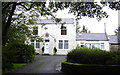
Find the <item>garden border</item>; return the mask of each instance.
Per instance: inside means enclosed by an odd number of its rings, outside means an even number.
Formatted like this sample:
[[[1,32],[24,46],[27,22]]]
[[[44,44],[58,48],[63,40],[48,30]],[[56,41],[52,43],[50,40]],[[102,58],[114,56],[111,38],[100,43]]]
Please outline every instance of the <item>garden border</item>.
[[[61,65],[61,71],[65,73],[120,73],[120,65],[103,65],[89,64],[82,64],[72,63],[66,62],[62,62]]]

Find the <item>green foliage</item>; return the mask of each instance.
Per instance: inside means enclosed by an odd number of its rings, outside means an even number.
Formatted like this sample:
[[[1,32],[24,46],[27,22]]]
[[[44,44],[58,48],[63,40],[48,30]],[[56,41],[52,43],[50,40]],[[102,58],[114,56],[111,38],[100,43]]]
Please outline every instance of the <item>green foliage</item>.
[[[16,69],[23,66],[28,65],[25,63],[16,63],[18,64],[13,64],[13,68]]]
[[[5,73],[12,70],[14,67],[13,63],[25,63],[32,62],[33,61],[35,56],[35,52],[34,47],[30,45],[26,45],[22,43],[18,42],[14,43],[16,42],[11,43],[7,44],[7,46],[3,46],[2,49],[3,50],[2,53],[2,67],[3,73]]]
[[[16,43],[14,44],[15,43],[8,45],[8,50],[11,52],[8,54],[12,56],[12,59],[11,59],[13,63],[25,63],[32,62],[33,61],[35,56],[35,52],[34,47],[30,45],[20,44],[21,43],[17,44]]]
[[[50,2],[49,9],[50,7],[52,12],[57,12],[59,10],[63,10],[67,8],[71,9],[69,11],[69,13],[73,13],[77,18],[77,19],[81,19],[82,16],[86,16],[92,18],[97,18],[97,20],[101,20],[101,19],[106,17],[107,18],[108,17],[107,13],[102,10],[102,7],[95,2]]]
[[[117,53],[111,52],[109,52],[101,50],[97,48],[93,49],[90,49],[86,47],[83,47],[75,49],[68,53],[67,58],[67,62],[77,63],[84,64],[101,64],[105,65],[112,64],[120,64],[119,61],[120,63],[120,52],[115,52]]]
[[[8,50],[7,49],[6,47],[2,47],[2,51],[3,49],[2,54],[2,69],[3,73],[13,68],[12,57],[13,56],[9,53],[12,53]]]
[[[60,18],[55,18],[55,20],[58,24],[62,19]]]
[[[114,64],[113,63],[117,65],[120,65],[120,51],[113,51],[109,52],[111,53],[112,60],[109,61],[110,64]]]

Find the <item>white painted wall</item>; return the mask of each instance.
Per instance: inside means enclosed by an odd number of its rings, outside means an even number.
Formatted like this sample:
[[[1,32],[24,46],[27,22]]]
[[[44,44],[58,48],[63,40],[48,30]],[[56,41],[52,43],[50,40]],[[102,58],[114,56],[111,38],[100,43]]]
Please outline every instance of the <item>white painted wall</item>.
[[[65,55],[70,51],[75,48],[76,48],[77,43],[76,40],[76,25],[72,24],[67,24],[63,25],[67,28],[67,35],[61,35],[61,31],[60,27],[61,29],[61,24],[56,24],[58,25],[54,24],[47,24],[44,26],[43,26],[39,24],[35,25],[38,26],[38,35],[44,38],[46,37],[42,36],[46,33],[48,33],[52,36],[49,37],[51,41],[50,42],[50,48],[51,46],[50,50],[51,48],[50,53],[52,56],[54,54],[53,51],[54,47],[56,47],[57,49],[57,53],[56,54]],[[69,49],[58,49],[58,47],[59,40],[68,40]],[[56,42],[54,42],[54,37],[56,40]],[[40,50],[42,50],[42,47],[39,49]],[[39,51],[40,53],[42,52],[40,51]],[[44,29],[47,28],[46,30]],[[32,26],[34,26],[33,24]],[[40,45],[42,46],[44,45]],[[38,50],[36,51],[38,52]]]
[[[100,43],[98,44],[104,43],[104,49],[102,50],[109,51],[110,50],[109,47],[110,49],[109,45],[110,47],[109,42],[110,41],[88,41],[82,40],[80,41],[81,40],[77,41],[77,45],[79,45],[80,47],[81,43],[85,43],[82,45],[85,45],[87,43],[92,43],[90,44],[96,43]]]

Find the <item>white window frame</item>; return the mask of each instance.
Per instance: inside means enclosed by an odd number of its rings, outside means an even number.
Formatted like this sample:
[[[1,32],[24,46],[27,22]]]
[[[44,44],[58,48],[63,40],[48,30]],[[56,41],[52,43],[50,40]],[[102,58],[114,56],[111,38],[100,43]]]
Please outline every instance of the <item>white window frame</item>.
[[[36,45],[35,48],[40,48],[40,43],[37,39],[36,41]]]
[[[100,47],[103,51],[105,48],[105,43],[101,43]],[[103,47],[102,48],[102,46],[103,46]]]
[[[68,49],[69,47],[68,40],[64,40],[64,49]]]
[[[35,49],[39,49],[40,48],[40,42],[37,41],[39,40],[31,40],[31,45],[34,46]],[[37,47],[37,43],[39,46],[39,47]]]
[[[59,40],[58,43],[58,49],[65,49],[63,50],[69,49],[69,40]],[[60,43],[62,46],[62,48],[60,48]],[[67,45],[67,47],[64,46]],[[60,42],[61,41],[63,42]]]
[[[58,49],[63,49],[63,40],[59,40],[58,47]]]

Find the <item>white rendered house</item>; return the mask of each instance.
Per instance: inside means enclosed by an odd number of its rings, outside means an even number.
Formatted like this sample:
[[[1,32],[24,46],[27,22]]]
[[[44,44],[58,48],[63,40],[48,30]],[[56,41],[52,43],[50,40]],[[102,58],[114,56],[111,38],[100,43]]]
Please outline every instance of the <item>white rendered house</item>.
[[[42,19],[38,21],[37,22],[37,23],[33,25],[29,25],[33,27],[33,31],[36,33],[34,35],[38,36],[42,38],[43,38],[43,42],[39,42],[38,40],[31,40],[29,41],[31,45],[33,45],[36,50],[37,53],[41,54],[45,54],[54,55],[55,53],[54,48],[58,49],[57,50],[56,54],[59,55],[65,55],[73,49],[74,49],[78,46],[82,47],[85,46],[91,48],[99,48],[103,50],[109,51],[110,49],[110,42],[108,37],[106,33],[82,33],[76,34],[76,26],[73,18],[63,18],[61,22],[56,24],[55,20],[49,19]],[[60,24],[63,23],[65,24]],[[44,52],[43,50],[44,48]]]
[[[57,50],[56,54],[65,55],[70,51],[75,48],[76,48],[77,43],[76,42],[76,25],[74,25],[74,19],[70,18],[63,18],[61,22],[56,24],[56,22],[54,20],[50,19],[44,19],[37,21],[38,22],[34,25],[30,25],[34,27],[35,25],[36,29],[36,35],[41,36],[39,37],[43,38],[43,42],[39,42],[36,40],[31,40],[30,43],[35,46],[33,47],[35,48],[37,53],[41,54],[45,54],[54,55],[54,48],[58,49]],[[44,52],[42,52],[42,48],[44,47]],[[60,24],[62,23],[66,23],[64,25]]]

